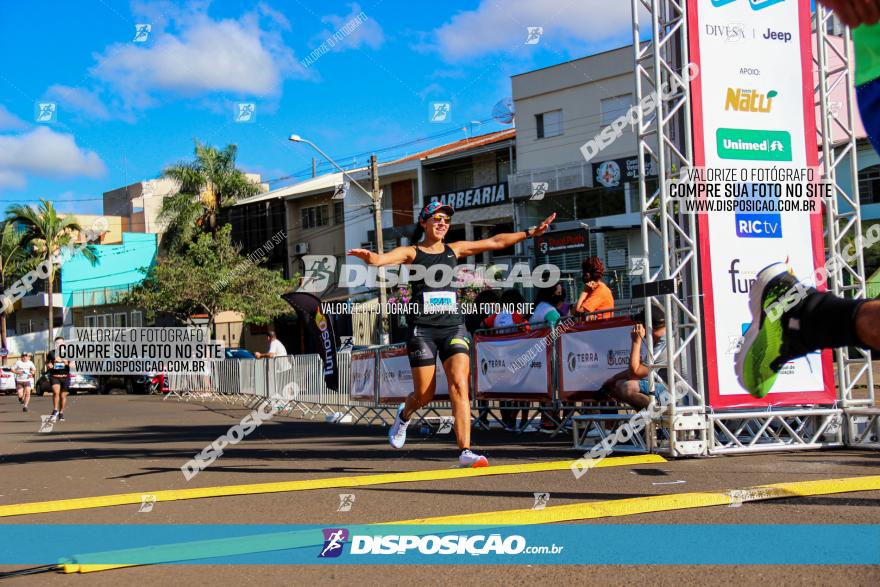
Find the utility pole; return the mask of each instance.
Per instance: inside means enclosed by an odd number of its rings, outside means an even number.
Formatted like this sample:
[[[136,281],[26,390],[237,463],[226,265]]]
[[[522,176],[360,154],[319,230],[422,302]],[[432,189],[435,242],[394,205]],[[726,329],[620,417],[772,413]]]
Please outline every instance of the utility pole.
[[[370,158],[371,180],[371,185],[374,213],[377,254],[384,254],[384,248],[382,226],[382,196],[379,185],[378,164],[377,158],[374,153]],[[390,326],[386,309],[387,295],[385,283],[385,275],[384,268],[379,267],[378,271],[379,285],[379,328],[380,344],[385,345],[390,344]]]

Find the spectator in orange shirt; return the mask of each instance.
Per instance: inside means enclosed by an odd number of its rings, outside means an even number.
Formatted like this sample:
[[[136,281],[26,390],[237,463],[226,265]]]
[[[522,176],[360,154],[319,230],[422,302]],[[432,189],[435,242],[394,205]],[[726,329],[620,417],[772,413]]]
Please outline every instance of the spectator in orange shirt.
[[[597,257],[593,256],[585,259],[582,264],[582,271],[585,284],[583,292],[581,293],[575,306],[575,313],[587,314],[603,310],[614,310],[614,299],[610,288],[602,281],[605,271],[604,263]],[[601,319],[612,318],[611,312],[591,316],[591,319]]]

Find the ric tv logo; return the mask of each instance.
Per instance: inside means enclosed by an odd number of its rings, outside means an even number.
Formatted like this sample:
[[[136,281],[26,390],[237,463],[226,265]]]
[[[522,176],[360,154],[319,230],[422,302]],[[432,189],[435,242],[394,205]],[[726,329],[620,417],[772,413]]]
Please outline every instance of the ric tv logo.
[[[737,238],[764,238],[777,239],[782,238],[782,229],[781,216],[778,214],[768,214],[758,213],[748,214],[744,213],[740,214],[735,214],[735,225]]]

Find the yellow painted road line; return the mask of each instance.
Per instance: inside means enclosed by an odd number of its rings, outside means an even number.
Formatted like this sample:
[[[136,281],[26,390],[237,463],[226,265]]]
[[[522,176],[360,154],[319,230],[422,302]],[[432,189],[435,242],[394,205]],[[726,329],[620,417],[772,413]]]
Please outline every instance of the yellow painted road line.
[[[709,492],[697,492],[634,498],[548,507],[542,510],[510,510],[389,522],[360,526],[371,527],[387,525],[442,525],[447,533],[459,526],[470,531],[479,527],[492,528],[508,525],[525,525],[572,521],[724,505],[735,503],[851,492],[880,490],[880,476],[846,478],[780,483],[733,490]],[[308,538],[305,531],[286,534],[262,535],[175,545],[157,545],[149,549],[165,548],[170,551],[168,562],[206,558],[224,548],[238,554],[291,548],[321,544],[321,538]],[[134,566],[130,564],[80,564],[73,562],[63,566],[64,573],[83,573]],[[103,553],[107,558],[124,557],[120,552],[137,552],[145,549],[134,549],[130,551]],[[434,528],[426,528],[424,532],[433,532]]]
[[[764,500],[863,491],[880,490],[880,476],[861,477],[782,483],[752,487],[742,490],[685,493],[621,499],[617,500],[546,507],[542,510],[520,509],[436,517],[390,522],[390,524],[485,525],[490,526],[544,524],[640,514]]]
[[[6,505],[0,507],[0,517],[89,509],[142,503],[144,495],[155,496],[155,502],[165,502],[192,499],[338,488],[345,488],[398,483],[430,481],[499,475],[560,471],[569,469],[577,461],[557,461],[494,466],[472,469],[446,469],[331,478],[173,490],[147,491],[132,493]],[[603,459],[597,468],[664,463],[665,459],[659,455],[638,455]]]

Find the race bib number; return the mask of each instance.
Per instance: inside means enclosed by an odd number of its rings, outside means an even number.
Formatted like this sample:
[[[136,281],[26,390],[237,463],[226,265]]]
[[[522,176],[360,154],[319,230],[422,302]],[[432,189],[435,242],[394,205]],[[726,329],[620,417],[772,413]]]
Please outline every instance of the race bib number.
[[[62,370],[65,368],[65,364],[62,362],[55,362],[54,365],[54,369],[58,370]]]
[[[423,293],[423,306],[425,314],[448,313],[454,313],[457,309],[457,300],[456,293],[452,291],[427,291]]]

